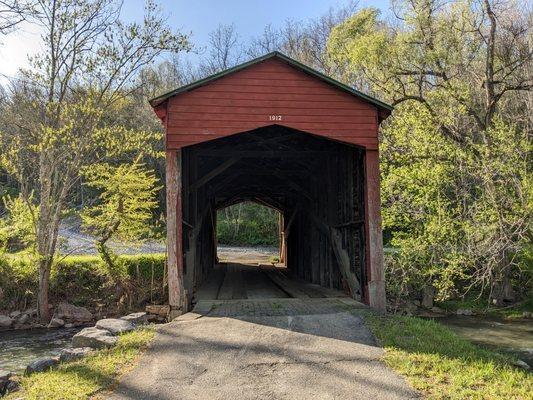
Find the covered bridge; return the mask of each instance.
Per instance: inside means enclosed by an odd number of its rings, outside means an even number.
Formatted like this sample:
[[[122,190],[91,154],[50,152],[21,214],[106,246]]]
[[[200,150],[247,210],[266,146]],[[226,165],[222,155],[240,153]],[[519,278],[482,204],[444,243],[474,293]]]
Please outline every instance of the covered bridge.
[[[169,302],[174,314],[187,311],[198,288],[216,264],[216,210],[244,201],[254,201],[279,210],[282,215],[283,257],[291,276],[326,287],[340,289],[375,308],[384,309],[385,301],[379,183],[378,126],[392,112],[390,106],[338,82],[278,52],[274,52],[155,98],[149,101],[165,127],[167,208],[167,234]]]

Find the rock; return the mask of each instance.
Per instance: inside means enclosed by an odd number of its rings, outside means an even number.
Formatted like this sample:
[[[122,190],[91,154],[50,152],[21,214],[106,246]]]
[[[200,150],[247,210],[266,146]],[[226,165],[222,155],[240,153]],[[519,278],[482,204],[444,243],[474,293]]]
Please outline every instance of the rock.
[[[17,323],[21,325],[23,325],[27,323],[29,321],[30,317],[28,314],[22,314],[18,320]]]
[[[0,370],[0,396],[4,394],[6,392],[6,388],[9,381],[12,375],[12,373],[8,371],[2,370]]]
[[[85,308],[72,305],[68,303],[60,303],[56,309],[55,318],[64,320],[71,322],[73,321],[78,322],[89,322],[93,320],[93,314]]]
[[[25,371],[25,375],[29,375],[33,373],[46,371],[57,365],[59,361],[57,357],[48,357],[46,358],[42,358],[32,362],[27,366]]]
[[[102,319],[96,322],[96,328],[106,330],[110,332],[111,334],[116,335],[133,330],[134,328],[133,324],[128,321],[121,319],[108,318],[106,319]]]
[[[5,315],[0,315],[0,328],[8,328],[12,326],[13,321],[9,316]]]
[[[20,389],[20,385],[19,381],[11,380],[9,380],[6,385],[4,389],[4,393],[6,394],[15,392],[19,390]]]
[[[92,351],[93,351],[93,349],[89,347],[84,347],[80,348],[73,348],[63,349],[60,354],[60,362],[68,362],[80,359],[84,357]]]
[[[515,361],[514,360],[513,365],[514,365],[520,368],[527,370],[531,369],[530,368],[529,364],[528,364],[522,360],[519,359]]]
[[[147,305],[146,308],[146,312],[149,314],[153,314],[161,316],[166,318],[170,311],[170,306],[168,305]]]
[[[4,395],[7,391],[6,389],[9,382],[9,378],[11,377],[11,373],[6,371],[0,370],[0,397]]]
[[[95,327],[88,327],[90,328],[85,328],[72,337],[72,343],[73,347],[90,347],[96,349],[107,348],[115,345],[118,340],[115,336],[114,338],[109,331],[104,329],[99,329]]]
[[[456,312],[457,315],[471,316],[474,315],[473,311],[470,309],[457,309]]]
[[[132,313],[122,317],[120,319],[127,321],[136,326],[139,325],[143,325],[148,323],[148,317],[146,312],[138,312],[136,313]]]
[[[431,311],[435,313],[445,314],[447,312],[441,308],[434,306],[432,308],[431,306]]]
[[[74,328],[75,326],[75,324],[71,323],[66,323],[64,326],[64,328],[71,329],[69,328]]]
[[[50,328],[58,328],[64,326],[65,324],[64,320],[57,318],[52,318],[47,327]]]
[[[17,318],[22,314],[21,311],[16,310],[16,311],[11,312],[9,315],[12,319],[16,319]]]
[[[34,309],[30,309],[25,311],[25,314],[27,314],[31,317],[37,317],[38,315],[38,311],[35,307]]]
[[[529,319],[533,318],[533,312],[524,311],[522,314],[523,319],[524,318]]]
[[[150,324],[150,322],[154,322],[158,321],[158,320],[163,317],[159,317],[158,315],[152,314],[147,314],[147,320]]]

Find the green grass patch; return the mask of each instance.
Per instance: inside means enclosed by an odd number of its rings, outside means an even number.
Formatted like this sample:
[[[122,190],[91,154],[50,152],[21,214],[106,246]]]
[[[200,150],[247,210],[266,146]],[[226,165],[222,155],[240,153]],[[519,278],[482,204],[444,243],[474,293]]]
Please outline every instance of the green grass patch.
[[[484,399],[521,400],[532,399],[533,387],[533,375],[512,365],[513,358],[478,346],[460,337],[450,330],[437,322],[413,317],[393,316],[382,316],[368,313],[366,319],[374,333],[386,350],[384,361],[397,372],[405,376],[412,386],[423,393],[429,399]]]
[[[86,399],[114,386],[120,376],[132,368],[136,360],[154,336],[155,332],[149,327],[120,335],[117,345],[112,348],[98,351],[81,360],[62,364],[56,369],[22,378],[22,391],[9,395],[5,400],[12,400],[22,398],[28,400],[46,399],[51,400],[73,400]]]

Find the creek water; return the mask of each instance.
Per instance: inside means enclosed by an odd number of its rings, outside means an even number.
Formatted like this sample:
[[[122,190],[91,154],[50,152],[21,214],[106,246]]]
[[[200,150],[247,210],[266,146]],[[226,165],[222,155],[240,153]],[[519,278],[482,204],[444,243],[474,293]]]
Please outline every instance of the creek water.
[[[33,361],[42,357],[46,357],[59,355],[62,349],[71,347],[71,338],[83,328],[78,326],[78,328],[60,329],[43,329],[20,330],[4,331],[0,332],[0,369],[18,373],[22,373],[27,365]]]
[[[464,316],[449,316],[436,319],[439,322],[447,326],[461,336],[477,344],[502,350],[513,354],[533,368],[533,321],[529,320],[508,320],[486,317]]]

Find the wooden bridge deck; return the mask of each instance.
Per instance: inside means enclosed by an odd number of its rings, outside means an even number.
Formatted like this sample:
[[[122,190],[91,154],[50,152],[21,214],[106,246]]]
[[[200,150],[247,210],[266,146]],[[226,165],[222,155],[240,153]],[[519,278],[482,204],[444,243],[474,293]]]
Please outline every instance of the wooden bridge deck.
[[[299,280],[291,279],[285,267],[236,263],[224,263],[217,265],[199,289],[196,297],[198,301],[207,300],[228,300],[251,299],[296,298],[329,298],[348,297],[344,292],[326,288]]]

